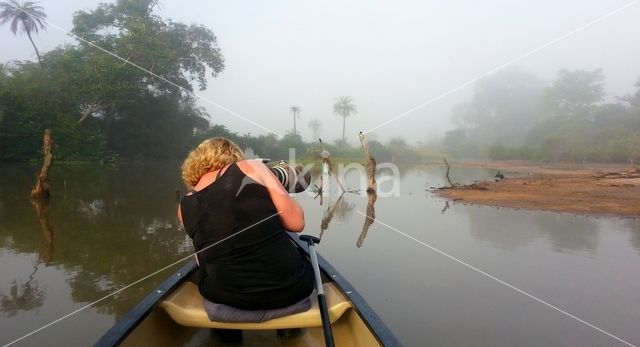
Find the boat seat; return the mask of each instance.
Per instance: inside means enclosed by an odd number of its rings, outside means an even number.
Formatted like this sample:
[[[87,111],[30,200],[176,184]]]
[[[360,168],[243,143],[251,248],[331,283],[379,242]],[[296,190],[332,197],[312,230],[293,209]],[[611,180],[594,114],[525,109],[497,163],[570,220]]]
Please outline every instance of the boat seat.
[[[206,328],[264,330],[317,327],[322,326],[320,311],[315,290],[311,297],[311,308],[306,311],[257,323],[231,323],[210,321],[204,309],[203,299],[198,290],[197,285],[192,282],[188,281],[181,285],[162,301],[160,305],[176,323],[184,326]],[[352,307],[350,302],[334,283],[324,283],[324,289],[331,323],[339,319],[346,310]]]

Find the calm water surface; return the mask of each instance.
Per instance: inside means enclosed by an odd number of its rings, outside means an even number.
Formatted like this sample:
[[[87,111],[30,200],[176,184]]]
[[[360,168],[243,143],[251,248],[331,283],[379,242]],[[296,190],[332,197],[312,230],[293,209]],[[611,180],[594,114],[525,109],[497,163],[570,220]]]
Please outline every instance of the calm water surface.
[[[435,165],[400,169],[399,196],[377,198],[374,215],[381,222],[364,229],[368,200],[366,194],[332,192],[322,198],[300,193],[297,197],[307,213],[307,233],[323,236],[318,251],[346,276],[406,346],[625,346],[619,341],[562,314],[425,246],[426,244],[502,280],[635,345],[640,343],[640,220],[591,217],[451,204],[426,192],[427,187],[444,185],[444,169]],[[175,219],[176,189],[184,192],[176,164],[133,165],[111,168],[55,167],[52,172],[52,198],[48,207],[37,212],[26,199],[37,167],[0,164],[0,345],[4,345],[30,333],[190,254],[191,248]],[[43,345],[52,346],[90,345],[172,271],[167,270],[27,337],[14,345],[19,346]],[[452,179],[457,182],[490,179],[495,171],[454,169]],[[381,180],[380,191],[390,191],[394,182]],[[359,187],[356,174],[347,177],[347,186]]]

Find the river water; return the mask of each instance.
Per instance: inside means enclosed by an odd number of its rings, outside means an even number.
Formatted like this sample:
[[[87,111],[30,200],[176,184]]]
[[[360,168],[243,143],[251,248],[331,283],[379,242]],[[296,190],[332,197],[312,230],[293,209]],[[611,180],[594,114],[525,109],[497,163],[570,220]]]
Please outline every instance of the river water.
[[[365,193],[356,192],[340,195],[336,185],[322,198],[305,193],[295,195],[306,211],[306,233],[323,236],[318,251],[350,281],[406,346],[611,346],[640,345],[640,220],[609,217],[594,217],[465,205],[446,201],[431,194],[427,189],[445,184],[444,167],[434,166],[415,166],[379,173],[380,193],[374,205],[376,222],[365,228],[366,214],[372,212]],[[45,345],[50,346],[90,345],[174,269],[170,268],[102,300],[106,296],[189,255],[193,249],[175,221],[176,190],[185,193],[178,172],[179,163],[92,168],[82,167],[54,167],[52,171],[52,197],[48,205],[36,210],[27,199],[37,166],[0,164],[0,346],[16,341],[15,346]],[[493,178],[495,171],[454,169],[450,178],[457,183]],[[346,187],[359,188],[359,177],[353,170],[346,178]]]

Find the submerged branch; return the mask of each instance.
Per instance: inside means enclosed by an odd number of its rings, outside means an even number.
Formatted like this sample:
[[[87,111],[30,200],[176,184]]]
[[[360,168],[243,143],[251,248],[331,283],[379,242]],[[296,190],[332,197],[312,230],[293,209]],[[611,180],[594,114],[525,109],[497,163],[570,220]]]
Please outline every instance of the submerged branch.
[[[340,187],[343,193],[347,191],[344,187],[342,183],[339,179],[337,174],[336,174],[334,165],[331,159],[330,153],[324,148],[321,138],[319,140],[321,148],[322,163],[327,165],[330,177],[332,175]],[[321,185],[321,189],[325,190],[325,187]]]

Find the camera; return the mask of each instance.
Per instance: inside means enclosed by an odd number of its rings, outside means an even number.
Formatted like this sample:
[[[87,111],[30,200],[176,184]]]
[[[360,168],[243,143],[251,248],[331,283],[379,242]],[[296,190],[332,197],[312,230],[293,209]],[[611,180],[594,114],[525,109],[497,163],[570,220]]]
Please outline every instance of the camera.
[[[288,163],[285,161],[281,161],[269,169],[275,174],[275,175],[278,180],[289,193],[300,193],[307,189],[311,182],[311,175],[309,171],[303,172],[304,168],[302,165],[295,165]],[[269,161],[265,159],[262,159],[265,163]]]

